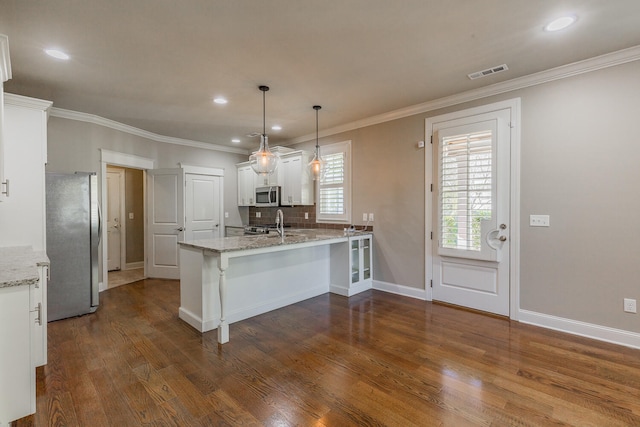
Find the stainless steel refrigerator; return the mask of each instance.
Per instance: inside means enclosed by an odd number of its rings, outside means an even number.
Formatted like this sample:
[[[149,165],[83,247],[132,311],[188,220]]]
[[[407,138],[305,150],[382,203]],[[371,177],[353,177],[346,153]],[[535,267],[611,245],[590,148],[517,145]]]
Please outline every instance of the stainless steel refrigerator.
[[[99,300],[98,265],[98,248],[101,231],[101,221],[98,202],[97,177],[95,173],[77,172],[73,174],[46,173],[46,218],[47,254],[50,260],[50,278],[48,282],[48,320],[52,321],[94,312],[97,308]]]

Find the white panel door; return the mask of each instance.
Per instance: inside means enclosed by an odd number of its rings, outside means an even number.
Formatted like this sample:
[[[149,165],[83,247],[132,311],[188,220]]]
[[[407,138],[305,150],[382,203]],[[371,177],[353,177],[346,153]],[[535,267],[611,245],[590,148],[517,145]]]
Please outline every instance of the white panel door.
[[[502,315],[509,315],[510,288],[509,284],[510,182],[510,108],[452,120],[433,123],[434,163],[434,214],[433,299],[449,303]]]
[[[121,270],[122,225],[123,219],[121,215],[122,211],[121,202],[122,196],[121,191],[124,186],[124,170],[112,171],[107,170],[107,239],[108,263],[108,271]]]
[[[224,237],[223,229],[221,221],[222,200],[221,199],[221,177],[217,176],[187,173],[185,177],[186,186],[185,205],[185,240],[209,239],[215,237]]]
[[[147,273],[149,277],[158,278],[179,279],[179,253],[178,242],[183,240],[184,224],[184,192],[183,169],[178,168],[174,169],[159,169],[147,171],[148,183],[148,225],[147,232],[148,240],[147,249],[148,253],[147,264]]]

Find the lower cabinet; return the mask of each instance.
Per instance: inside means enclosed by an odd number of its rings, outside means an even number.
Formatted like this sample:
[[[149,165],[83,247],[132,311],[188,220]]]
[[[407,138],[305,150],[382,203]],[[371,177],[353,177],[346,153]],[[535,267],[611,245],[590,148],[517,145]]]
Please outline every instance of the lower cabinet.
[[[362,235],[364,236],[352,237],[349,239],[351,255],[351,286],[365,286],[368,284],[371,288],[372,278],[372,273],[371,269],[372,263],[372,235]]]
[[[0,341],[3,345],[0,349],[0,425],[4,425],[35,412],[35,367],[32,362],[31,351],[32,342],[31,337],[31,306],[30,295],[32,284],[0,288]]]
[[[373,284],[372,265],[372,248],[373,234],[361,234],[363,235],[350,236],[346,243],[332,245],[331,250],[332,263],[330,277],[331,282],[330,287],[330,292],[349,297],[366,290],[371,289]]]
[[[4,426],[17,419],[36,413],[36,367],[47,364],[47,337],[46,292],[48,264],[38,264],[39,280],[33,284],[0,288],[0,348],[0,426]]]
[[[34,368],[47,364],[47,281],[49,269],[48,265],[38,265],[39,278],[39,282],[30,286],[30,301],[31,319],[32,341],[32,355]]]

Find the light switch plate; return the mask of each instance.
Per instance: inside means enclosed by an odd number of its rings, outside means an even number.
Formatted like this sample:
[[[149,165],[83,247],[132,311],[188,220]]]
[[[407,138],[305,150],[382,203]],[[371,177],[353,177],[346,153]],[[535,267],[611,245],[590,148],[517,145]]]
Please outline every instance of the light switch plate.
[[[373,213],[369,213],[368,220],[368,221],[373,222],[374,220],[374,215]]]
[[[363,213],[363,221],[367,221],[367,213]]]
[[[529,225],[533,227],[549,227],[550,225],[550,219],[549,215],[530,215],[530,223]]]

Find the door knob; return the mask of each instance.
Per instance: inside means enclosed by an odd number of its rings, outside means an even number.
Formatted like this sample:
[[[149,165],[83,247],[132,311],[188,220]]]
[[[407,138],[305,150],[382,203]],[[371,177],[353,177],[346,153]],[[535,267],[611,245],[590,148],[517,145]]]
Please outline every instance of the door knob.
[[[184,227],[178,227],[180,228],[176,228],[175,231],[181,232],[184,231]]]
[[[503,242],[507,240],[507,237],[505,236],[500,236],[499,239],[502,243]]]

